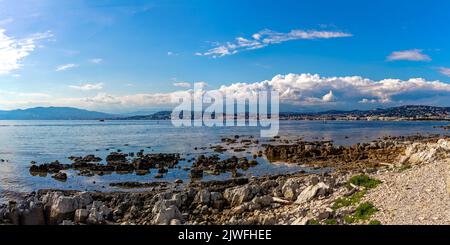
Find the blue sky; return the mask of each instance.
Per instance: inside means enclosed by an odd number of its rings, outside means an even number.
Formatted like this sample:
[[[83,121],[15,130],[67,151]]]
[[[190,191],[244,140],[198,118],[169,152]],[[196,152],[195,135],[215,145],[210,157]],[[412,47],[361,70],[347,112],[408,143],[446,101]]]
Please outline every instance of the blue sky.
[[[165,99],[171,92],[186,88],[186,83],[205,82],[210,89],[240,83],[248,84],[238,87],[247,89],[256,83],[267,81],[286,95],[285,101],[295,106],[313,109],[330,108],[348,109],[381,107],[409,103],[423,103],[450,106],[450,59],[450,27],[450,1],[443,1],[261,1],[168,1],[154,1],[12,0],[0,0],[0,109],[24,108],[33,106],[64,105],[114,112],[121,112],[168,106]],[[301,75],[318,73],[319,77],[310,77]],[[422,78],[419,82],[410,78]],[[356,91],[350,95],[348,89]],[[318,89],[304,89],[313,86]]]

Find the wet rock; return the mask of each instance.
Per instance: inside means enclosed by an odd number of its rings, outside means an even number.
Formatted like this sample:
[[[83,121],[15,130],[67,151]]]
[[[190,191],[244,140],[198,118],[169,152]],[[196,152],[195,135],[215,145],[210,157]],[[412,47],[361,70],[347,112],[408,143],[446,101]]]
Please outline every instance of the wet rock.
[[[118,152],[111,152],[106,158],[106,162],[109,164],[114,165],[127,162],[126,155]]]
[[[59,172],[57,173],[53,175],[52,174],[52,178],[53,178],[60,181],[66,181],[67,179],[67,174],[62,172]]]
[[[190,177],[194,179],[201,178],[203,177],[203,171],[202,169],[194,168],[190,170]]]

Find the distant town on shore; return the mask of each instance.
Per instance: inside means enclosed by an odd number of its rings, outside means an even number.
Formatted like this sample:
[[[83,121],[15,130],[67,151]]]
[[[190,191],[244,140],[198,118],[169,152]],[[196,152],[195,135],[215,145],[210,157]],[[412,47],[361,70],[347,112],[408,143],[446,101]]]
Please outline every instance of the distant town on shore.
[[[421,105],[407,105],[383,109],[365,110],[354,110],[350,111],[332,110],[320,112],[279,112],[280,120],[346,120],[351,121],[355,120],[376,121],[425,121],[429,120],[440,121],[450,121],[450,107],[441,107]],[[171,120],[171,111],[160,111],[155,113],[144,115],[137,114],[133,115],[110,114],[69,107],[37,107],[22,110],[0,111],[0,120]]]

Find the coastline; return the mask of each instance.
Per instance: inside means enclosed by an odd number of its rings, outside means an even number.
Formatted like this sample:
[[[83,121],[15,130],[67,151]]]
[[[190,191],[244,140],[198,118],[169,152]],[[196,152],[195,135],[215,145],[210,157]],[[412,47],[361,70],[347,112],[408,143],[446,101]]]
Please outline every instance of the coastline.
[[[404,219],[396,218],[396,211],[392,212],[396,195],[389,195],[389,190],[404,196],[411,196],[410,189],[403,189],[403,181],[411,181],[413,190],[419,189],[425,191],[416,193],[434,205],[429,211],[440,210],[446,213],[446,207],[449,203],[442,191],[442,179],[428,183],[418,174],[427,169],[443,170],[448,164],[450,142],[446,137],[436,136],[413,136],[409,137],[388,138],[373,143],[358,144],[348,147],[334,146],[326,142],[299,142],[283,145],[278,144],[268,145],[264,154],[269,158],[275,158],[296,164],[303,159],[303,164],[313,164],[317,168],[332,167],[335,171],[318,174],[299,173],[249,178],[238,177],[223,181],[180,183],[169,183],[165,182],[157,184],[121,183],[132,188],[149,188],[145,191],[127,192],[92,192],[43,190],[27,194],[21,201],[9,203],[0,207],[0,222],[7,224],[163,224],[257,224],[261,225],[284,224],[425,224],[433,223],[450,224],[448,216],[437,214],[440,218],[433,221],[433,214],[419,219],[407,219],[415,216],[422,210],[415,205],[406,205],[415,199],[406,199],[402,211],[406,214]],[[447,174],[443,171],[426,171],[435,174],[426,178],[433,180],[440,178],[436,174]],[[423,196],[430,188],[434,191],[432,196]],[[209,167],[207,160],[203,167]]]

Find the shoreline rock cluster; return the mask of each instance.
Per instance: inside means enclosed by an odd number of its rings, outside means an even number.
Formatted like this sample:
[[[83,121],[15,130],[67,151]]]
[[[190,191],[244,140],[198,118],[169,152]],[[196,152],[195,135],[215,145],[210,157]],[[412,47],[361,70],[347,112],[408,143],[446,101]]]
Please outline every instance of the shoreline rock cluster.
[[[414,142],[419,143],[437,141],[441,135],[431,135],[427,136],[419,135],[414,136],[388,137],[368,143],[358,143],[351,146],[335,146],[331,141],[301,141],[291,144],[266,145],[265,154],[271,162],[281,161],[303,165],[313,165],[321,167],[331,167],[346,170],[351,170],[371,168],[375,168],[381,165],[394,164],[399,155],[403,154],[408,146]]]
[[[60,172],[60,171],[69,169],[78,170],[80,176],[87,176],[102,175],[115,172],[120,173],[132,173],[134,172],[139,175],[144,175],[150,173],[151,169],[157,169],[159,174],[166,173],[170,169],[175,167],[181,159],[180,154],[176,153],[170,154],[165,154],[161,153],[157,154],[145,154],[141,151],[137,153],[130,153],[126,154],[119,152],[111,152],[106,158],[106,164],[101,164],[102,159],[93,155],[88,155],[84,157],[69,157],[69,160],[74,162],[70,164],[63,164],[58,161],[37,165],[33,162],[29,170],[32,175],[42,175],[53,174],[52,177],[59,180],[65,180],[68,176],[64,173]]]

